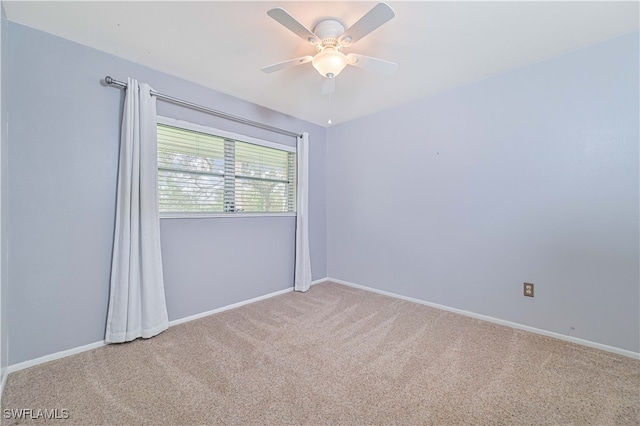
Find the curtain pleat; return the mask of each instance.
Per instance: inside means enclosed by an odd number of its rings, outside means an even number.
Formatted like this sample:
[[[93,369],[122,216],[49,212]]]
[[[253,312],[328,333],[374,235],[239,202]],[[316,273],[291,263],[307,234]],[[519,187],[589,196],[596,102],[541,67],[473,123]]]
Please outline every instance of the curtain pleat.
[[[309,155],[308,151],[309,137],[308,133],[304,132],[297,140],[297,205],[296,228],[295,268],[294,279],[294,290],[304,292],[308,290],[311,284],[312,278],[309,244],[309,228],[308,221],[309,181]]]
[[[156,102],[148,85],[139,83],[129,77],[123,115],[120,149],[116,209],[116,218],[110,288],[110,293],[105,340],[111,343],[130,341],[139,337],[150,338],[169,328],[164,289],[161,252],[157,189],[157,139]]]

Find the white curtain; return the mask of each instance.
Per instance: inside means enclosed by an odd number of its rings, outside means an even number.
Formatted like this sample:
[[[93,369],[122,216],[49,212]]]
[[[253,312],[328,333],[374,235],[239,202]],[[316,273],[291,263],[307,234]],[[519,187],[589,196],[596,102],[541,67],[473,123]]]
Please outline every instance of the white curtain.
[[[148,338],[156,335],[168,328],[168,318],[165,299],[161,255],[157,187],[156,99],[150,95],[151,88],[145,84],[141,84],[129,77],[123,115],[120,148],[116,209],[116,218],[111,276],[109,305],[105,341],[114,343],[134,340],[139,337]]]
[[[312,280],[309,243],[308,208],[309,192],[308,188],[309,180],[308,176],[309,168],[309,155],[308,151],[309,135],[305,132],[297,139],[297,206],[296,231],[295,271],[294,278],[294,290],[304,292],[308,290]]]

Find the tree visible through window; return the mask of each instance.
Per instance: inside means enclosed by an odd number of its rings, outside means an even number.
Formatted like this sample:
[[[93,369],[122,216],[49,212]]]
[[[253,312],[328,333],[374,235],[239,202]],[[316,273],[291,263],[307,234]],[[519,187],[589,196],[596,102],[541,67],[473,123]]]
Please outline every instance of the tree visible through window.
[[[260,213],[295,212],[296,178],[295,152],[288,151],[222,137],[158,123],[158,186],[160,213],[184,214],[189,213]]]

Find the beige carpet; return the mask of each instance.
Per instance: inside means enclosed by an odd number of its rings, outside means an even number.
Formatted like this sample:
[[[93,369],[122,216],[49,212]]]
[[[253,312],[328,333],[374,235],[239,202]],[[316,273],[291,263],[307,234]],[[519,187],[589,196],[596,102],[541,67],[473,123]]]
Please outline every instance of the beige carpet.
[[[331,283],[316,285],[306,294],[290,293],[173,327],[153,339],[105,347],[10,374],[2,401],[2,409],[57,409],[60,418],[66,409],[69,419],[46,422],[60,424],[154,424],[247,424],[466,425],[640,425],[640,361],[473,319],[443,311]],[[13,419],[7,420],[3,411],[3,424],[21,423]]]

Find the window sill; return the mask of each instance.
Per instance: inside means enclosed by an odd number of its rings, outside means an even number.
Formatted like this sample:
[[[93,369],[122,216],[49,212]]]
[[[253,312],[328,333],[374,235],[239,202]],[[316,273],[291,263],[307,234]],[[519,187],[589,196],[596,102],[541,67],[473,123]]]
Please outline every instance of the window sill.
[[[197,219],[220,218],[227,218],[270,217],[295,217],[297,213],[287,213],[281,212],[283,213],[200,213],[192,213],[160,214],[160,219]]]

